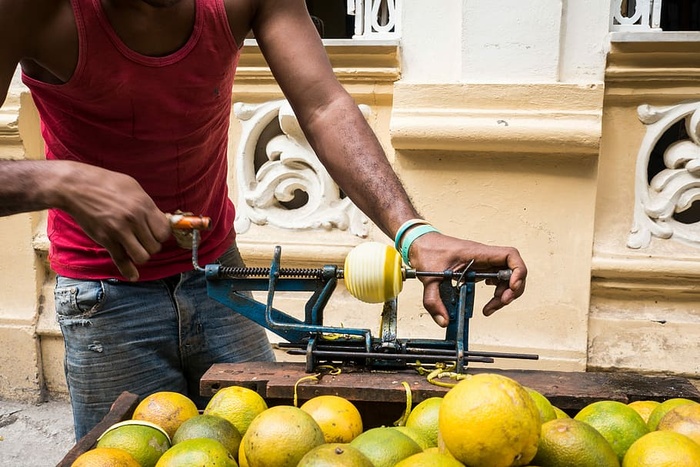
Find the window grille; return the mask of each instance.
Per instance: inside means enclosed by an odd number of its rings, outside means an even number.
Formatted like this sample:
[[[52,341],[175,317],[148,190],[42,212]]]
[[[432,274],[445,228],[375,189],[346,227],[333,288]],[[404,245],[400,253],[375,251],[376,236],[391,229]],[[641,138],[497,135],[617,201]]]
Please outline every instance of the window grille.
[[[621,31],[700,31],[700,0],[613,0],[611,4],[611,31]]]
[[[400,32],[400,14],[403,0],[306,0],[308,10],[322,38],[327,39],[354,39],[358,40],[377,39],[394,39],[398,37]]]

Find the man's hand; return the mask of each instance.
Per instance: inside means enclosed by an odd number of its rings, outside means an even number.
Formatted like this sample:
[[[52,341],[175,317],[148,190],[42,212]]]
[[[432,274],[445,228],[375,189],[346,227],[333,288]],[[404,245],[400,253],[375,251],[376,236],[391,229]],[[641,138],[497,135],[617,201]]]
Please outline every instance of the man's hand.
[[[517,249],[509,247],[495,247],[452,237],[433,232],[419,237],[412,245],[409,252],[412,266],[419,271],[463,270],[471,263],[470,269],[481,272],[493,272],[508,268],[513,271],[509,282],[501,281],[490,285],[495,285],[494,296],[483,308],[484,315],[489,316],[522,295],[525,288],[527,272],[526,266]],[[439,293],[440,278],[420,277],[424,285],[423,305],[432,316],[437,324],[444,327],[448,324],[448,315]]]
[[[123,276],[132,281],[137,280],[139,276],[136,265],[145,263],[151,256],[160,250],[161,244],[171,236],[170,224],[165,214],[159,210],[152,199],[145,192],[135,179],[130,176],[83,164],[68,162],[56,164],[57,174],[54,192],[57,200],[55,206],[70,214],[90,238],[107,249],[119,271]]]

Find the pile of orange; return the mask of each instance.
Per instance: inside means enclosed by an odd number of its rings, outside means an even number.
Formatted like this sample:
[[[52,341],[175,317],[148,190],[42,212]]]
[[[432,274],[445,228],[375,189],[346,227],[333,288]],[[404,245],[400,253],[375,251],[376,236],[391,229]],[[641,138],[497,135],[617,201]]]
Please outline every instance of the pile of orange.
[[[220,389],[201,413],[190,399],[177,393],[160,392],[147,397],[139,404],[132,419],[116,424],[104,433],[95,447],[78,458],[72,467],[178,467],[189,466],[258,467],[460,467],[557,466],[602,467],[671,467],[700,466],[700,403],[678,398],[665,401],[636,401],[628,404],[612,401],[595,402],[574,413],[568,414],[552,404],[542,393],[501,375],[484,373],[466,376],[441,397],[432,397],[418,402],[400,422],[403,426],[364,427],[361,414],[352,402],[342,397],[327,395],[314,397],[299,406],[277,405],[271,407],[257,392],[243,387],[233,386]]]

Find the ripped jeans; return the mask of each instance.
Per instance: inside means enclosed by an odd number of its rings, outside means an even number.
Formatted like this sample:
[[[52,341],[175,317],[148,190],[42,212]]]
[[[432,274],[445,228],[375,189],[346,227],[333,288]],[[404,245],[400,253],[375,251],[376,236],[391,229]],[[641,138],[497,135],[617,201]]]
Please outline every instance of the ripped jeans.
[[[203,272],[189,271],[161,280],[131,283],[114,280],[77,280],[59,276],[55,288],[56,314],[63,334],[65,346],[65,371],[73,413],[76,439],[80,439],[102,419],[121,392],[128,391],[144,397],[157,391],[175,391],[189,396],[202,409],[208,400],[199,395],[199,380],[213,363],[274,360],[272,349],[263,328],[207,296],[206,281]],[[233,246],[219,260],[223,265],[243,266],[238,250]]]

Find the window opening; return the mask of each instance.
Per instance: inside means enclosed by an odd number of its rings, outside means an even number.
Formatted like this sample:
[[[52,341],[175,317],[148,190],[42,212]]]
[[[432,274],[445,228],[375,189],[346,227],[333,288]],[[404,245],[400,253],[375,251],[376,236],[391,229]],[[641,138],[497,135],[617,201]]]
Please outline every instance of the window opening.
[[[355,23],[355,17],[349,14],[346,2],[346,0],[306,0],[307,8],[320,34],[323,39],[351,39],[354,33]]]
[[[661,10],[660,25],[662,30],[667,31],[700,31],[700,0],[663,0]]]

